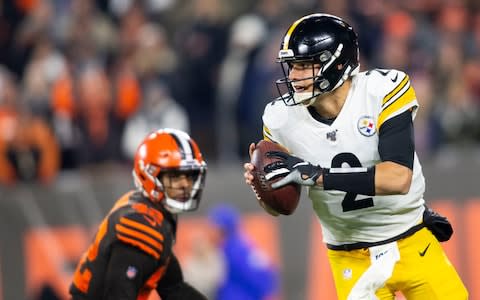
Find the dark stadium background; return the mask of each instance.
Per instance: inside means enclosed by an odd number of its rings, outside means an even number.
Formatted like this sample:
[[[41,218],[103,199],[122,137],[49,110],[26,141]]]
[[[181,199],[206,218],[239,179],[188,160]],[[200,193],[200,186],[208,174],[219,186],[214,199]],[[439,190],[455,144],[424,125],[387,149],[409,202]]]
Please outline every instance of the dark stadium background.
[[[281,270],[282,284],[280,299],[329,299],[333,296],[323,246],[319,242],[318,229],[305,194],[295,214],[274,219],[262,211],[243,179],[242,163],[247,160],[248,143],[261,139],[261,117],[263,106],[276,95],[275,80],[281,72],[275,60],[281,36],[288,25],[300,16],[314,12],[327,12],[341,16],[354,25],[359,34],[362,68],[397,68],[409,73],[421,107],[415,121],[416,148],[424,168],[427,185],[426,201],[450,218],[455,227],[454,239],[443,245],[468,286],[472,300],[480,300],[477,276],[480,270],[479,246],[480,181],[480,3],[476,0],[335,0],[261,0],[257,1],[211,0],[98,0],[0,0],[0,300],[48,300],[48,293],[65,296],[73,268],[101,218],[119,196],[133,186],[130,174],[132,150],[145,130],[165,126],[185,129],[197,140],[209,165],[206,188],[200,210],[182,217],[186,237],[179,240],[178,250],[188,254],[188,231],[204,220],[210,208],[221,202],[233,203],[243,214],[251,237],[270,254]],[[43,296],[39,295],[43,287],[50,287]]]

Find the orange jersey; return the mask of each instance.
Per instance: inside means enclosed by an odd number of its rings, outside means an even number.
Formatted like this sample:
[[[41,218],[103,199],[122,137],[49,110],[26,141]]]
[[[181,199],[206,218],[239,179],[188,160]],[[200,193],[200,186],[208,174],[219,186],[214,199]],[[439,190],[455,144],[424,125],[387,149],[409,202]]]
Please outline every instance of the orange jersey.
[[[105,292],[105,276],[113,247],[119,243],[130,246],[138,251],[140,255],[148,254],[155,263],[155,271],[149,275],[137,295],[137,299],[147,299],[151,290],[155,289],[159,280],[163,277],[171,255],[176,232],[176,216],[170,213],[161,205],[155,204],[138,192],[129,192],[120,198],[100,224],[94,240],[82,257],[76,269],[70,289],[71,295],[76,299],[102,299]],[[137,270],[132,269],[132,277]]]

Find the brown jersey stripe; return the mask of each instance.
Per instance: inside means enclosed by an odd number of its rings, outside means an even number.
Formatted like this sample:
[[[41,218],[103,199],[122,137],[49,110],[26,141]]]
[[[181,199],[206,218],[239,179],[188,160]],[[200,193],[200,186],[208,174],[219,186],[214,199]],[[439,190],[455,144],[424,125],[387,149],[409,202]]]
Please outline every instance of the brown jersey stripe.
[[[125,217],[121,217],[120,219],[120,223],[127,226],[150,235],[160,241],[163,241],[164,239],[163,235],[157,231],[150,227],[139,222],[129,219]]]
[[[159,242],[145,234],[141,232],[126,227],[121,225],[122,224],[117,224],[116,223],[115,228],[119,234],[122,234],[129,237],[134,238],[138,240],[147,244],[155,249],[160,252],[163,250],[163,245]]]
[[[157,259],[159,259],[161,254],[154,249],[137,240],[127,237],[117,233],[117,238],[121,241],[127,244],[129,244],[139,248]]]

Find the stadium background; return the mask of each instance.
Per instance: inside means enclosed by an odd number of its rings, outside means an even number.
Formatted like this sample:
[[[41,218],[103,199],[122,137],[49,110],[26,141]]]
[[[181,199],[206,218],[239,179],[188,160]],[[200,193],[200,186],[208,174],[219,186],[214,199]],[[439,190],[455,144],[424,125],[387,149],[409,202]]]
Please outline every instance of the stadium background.
[[[469,287],[472,300],[480,299],[480,290],[475,285],[480,267],[478,220],[480,209],[479,167],[480,163],[480,5],[479,1],[419,0],[397,1],[365,0],[339,0],[335,1],[291,0],[230,1],[222,0],[138,0],[9,0],[0,3],[0,300],[37,299],[40,288],[47,284],[63,296],[73,268],[97,224],[116,198],[132,186],[130,177],[131,153],[140,136],[151,128],[167,126],[185,129],[197,140],[209,164],[206,190],[200,211],[182,217],[184,237],[178,244],[179,252],[188,254],[188,236],[215,203],[228,202],[238,207],[245,216],[245,225],[255,241],[269,253],[280,268],[282,276],[282,299],[331,299],[331,281],[308,200],[304,198],[294,216],[273,218],[262,212],[242,178],[242,162],[246,160],[248,144],[261,138],[261,114],[264,104],[276,96],[274,81],[281,69],[274,63],[279,41],[286,27],[299,16],[318,11],[340,15],[352,23],[359,32],[362,68],[396,68],[409,72],[421,106],[416,122],[417,151],[423,163],[427,182],[426,201],[451,218],[456,228],[455,238],[444,246]]]

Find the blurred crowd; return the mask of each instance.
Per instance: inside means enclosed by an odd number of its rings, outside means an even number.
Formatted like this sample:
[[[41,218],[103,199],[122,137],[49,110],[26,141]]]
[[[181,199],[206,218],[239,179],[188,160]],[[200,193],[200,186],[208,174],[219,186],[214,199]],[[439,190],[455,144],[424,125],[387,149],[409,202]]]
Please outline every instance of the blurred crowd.
[[[140,139],[151,130],[161,127],[172,127],[188,131],[198,142],[208,162],[243,161],[247,155],[248,144],[261,138],[261,116],[264,105],[278,95],[274,83],[282,71],[275,61],[282,35],[289,24],[300,16],[314,12],[324,12],[341,16],[353,25],[359,35],[362,69],[377,68],[399,68],[410,75],[421,106],[416,122],[417,151],[424,157],[433,156],[448,147],[470,145],[477,148],[480,144],[480,23],[480,2],[473,0],[340,0],[332,1],[310,0],[191,0],[10,0],[0,2],[0,184],[13,184],[19,180],[50,183],[60,171],[111,162],[129,162]]]
[[[184,279],[195,287],[210,299],[221,300],[279,300],[282,289],[280,283],[280,268],[273,260],[273,253],[269,253],[253,242],[252,238],[244,227],[244,220],[240,211],[234,206],[225,203],[214,206],[209,209],[207,227],[209,231],[192,239],[192,247],[190,253],[183,262]]]

